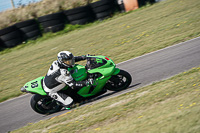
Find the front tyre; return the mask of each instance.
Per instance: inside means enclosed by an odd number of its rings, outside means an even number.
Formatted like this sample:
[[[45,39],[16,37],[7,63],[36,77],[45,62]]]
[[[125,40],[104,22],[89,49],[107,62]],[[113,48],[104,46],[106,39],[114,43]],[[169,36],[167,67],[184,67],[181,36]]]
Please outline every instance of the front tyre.
[[[131,83],[132,82],[132,78],[130,74],[127,72],[123,70],[119,70],[121,71],[116,75],[113,75],[108,81],[106,84],[106,88],[109,90],[114,91],[120,91],[128,88],[128,87]]]
[[[50,97],[48,96],[44,96],[36,94],[34,94],[31,99],[30,103],[33,110],[38,113],[43,114],[49,114],[57,112],[61,110],[62,106],[58,105],[56,101]]]

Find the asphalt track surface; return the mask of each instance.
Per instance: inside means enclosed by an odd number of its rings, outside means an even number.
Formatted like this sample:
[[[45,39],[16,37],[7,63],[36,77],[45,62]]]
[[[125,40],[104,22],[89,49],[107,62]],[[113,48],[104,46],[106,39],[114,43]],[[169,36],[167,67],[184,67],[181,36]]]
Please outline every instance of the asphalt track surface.
[[[187,71],[192,68],[200,66],[200,37],[181,43],[159,50],[139,57],[117,64],[117,68],[123,69],[129,72],[132,76],[132,82],[129,89],[118,93],[108,92],[93,102],[88,104],[92,104],[95,102],[99,102],[106,99],[128,92],[143,86],[146,86],[154,82],[166,79],[175,75],[181,72]],[[0,103],[0,133],[5,133],[12,130],[17,129],[29,123],[33,123],[41,120],[50,118],[67,112],[68,110],[61,111],[57,113],[50,115],[41,115],[34,112],[31,108],[29,102],[32,95],[28,94]]]

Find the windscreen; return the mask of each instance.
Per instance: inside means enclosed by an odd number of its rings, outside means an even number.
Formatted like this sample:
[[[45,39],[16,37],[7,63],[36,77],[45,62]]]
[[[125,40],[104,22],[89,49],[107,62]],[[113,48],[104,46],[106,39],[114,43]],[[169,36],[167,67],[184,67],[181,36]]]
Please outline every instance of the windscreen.
[[[106,64],[107,62],[107,61],[101,58],[93,57],[87,57],[87,65],[86,65],[89,70],[96,68],[97,68]]]

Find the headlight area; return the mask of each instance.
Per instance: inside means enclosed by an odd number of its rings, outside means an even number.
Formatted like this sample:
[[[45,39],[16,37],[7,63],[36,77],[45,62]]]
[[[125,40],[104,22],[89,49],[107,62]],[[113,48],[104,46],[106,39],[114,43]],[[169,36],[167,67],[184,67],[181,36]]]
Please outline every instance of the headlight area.
[[[31,93],[25,89],[27,86],[24,87],[24,85],[21,89],[20,88],[21,92]]]
[[[27,90],[26,91],[27,86],[24,87],[24,86],[20,89],[22,93],[23,92],[34,94],[38,94],[37,93],[31,92]]]
[[[26,92],[26,90],[23,86],[20,90],[23,92]]]

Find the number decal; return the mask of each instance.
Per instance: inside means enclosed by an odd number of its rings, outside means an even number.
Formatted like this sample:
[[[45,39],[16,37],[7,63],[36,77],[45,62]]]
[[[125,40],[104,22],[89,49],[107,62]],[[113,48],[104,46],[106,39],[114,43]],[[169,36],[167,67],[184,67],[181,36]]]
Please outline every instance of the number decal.
[[[37,81],[32,83],[31,84],[32,89],[33,88],[38,87],[38,85]]]
[[[51,65],[50,70],[53,70],[53,65]]]
[[[98,58],[96,58],[96,62],[99,63],[103,63],[103,60]]]

